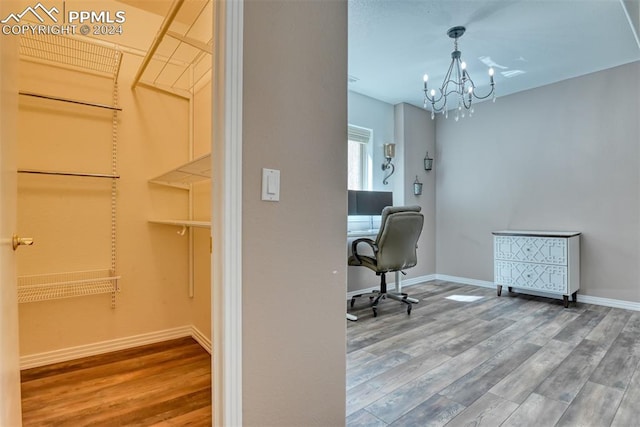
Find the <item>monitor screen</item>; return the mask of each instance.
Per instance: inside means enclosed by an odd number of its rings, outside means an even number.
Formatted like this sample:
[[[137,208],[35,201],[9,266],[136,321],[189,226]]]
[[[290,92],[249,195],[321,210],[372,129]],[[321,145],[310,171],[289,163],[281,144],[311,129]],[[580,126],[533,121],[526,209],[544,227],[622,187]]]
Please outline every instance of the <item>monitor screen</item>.
[[[348,190],[348,215],[381,215],[382,210],[384,207],[393,205],[393,193],[385,191],[368,191]]]

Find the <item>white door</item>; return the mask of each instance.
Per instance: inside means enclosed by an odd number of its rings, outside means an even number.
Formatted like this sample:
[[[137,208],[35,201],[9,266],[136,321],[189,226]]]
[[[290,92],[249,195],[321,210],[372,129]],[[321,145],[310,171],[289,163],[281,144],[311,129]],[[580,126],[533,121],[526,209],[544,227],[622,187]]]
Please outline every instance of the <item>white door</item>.
[[[17,102],[17,53],[16,36],[1,34],[0,39],[0,397],[0,426],[21,426],[21,411],[18,328],[18,312],[15,255],[12,236],[16,231],[16,188],[16,134]],[[5,1],[0,3],[0,16],[4,16],[8,13]]]

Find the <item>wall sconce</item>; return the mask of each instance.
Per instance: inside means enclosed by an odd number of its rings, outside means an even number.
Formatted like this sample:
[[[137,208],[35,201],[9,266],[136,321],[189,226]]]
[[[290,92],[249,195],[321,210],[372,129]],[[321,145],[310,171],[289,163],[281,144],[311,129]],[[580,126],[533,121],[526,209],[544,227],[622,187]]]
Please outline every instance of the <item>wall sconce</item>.
[[[414,187],[414,195],[420,195],[422,194],[422,190],[423,184],[418,180],[418,176],[416,174],[416,178],[413,185]]]
[[[426,171],[430,171],[432,170],[433,162],[433,158],[430,158],[427,151],[426,155],[424,159],[424,168]]]
[[[386,174],[383,179],[383,184],[386,185],[388,184],[388,178],[395,172],[395,168],[391,161],[395,156],[395,143],[388,143],[383,145],[384,155],[386,161],[382,165],[382,170],[385,171],[390,169],[391,171]]]

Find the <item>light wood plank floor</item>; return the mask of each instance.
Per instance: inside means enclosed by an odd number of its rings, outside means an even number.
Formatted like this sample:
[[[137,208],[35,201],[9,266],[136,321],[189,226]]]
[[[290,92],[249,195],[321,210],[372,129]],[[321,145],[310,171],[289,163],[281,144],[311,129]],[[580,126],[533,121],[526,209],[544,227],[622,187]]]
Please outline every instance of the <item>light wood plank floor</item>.
[[[21,371],[23,426],[148,426],[152,425],[191,426],[210,426],[212,421],[211,402],[211,375],[210,356],[193,338],[184,338],[111,353]]]
[[[409,317],[401,303],[393,300],[382,301],[375,319],[365,300],[358,301],[351,312],[359,316],[358,322],[347,322],[347,426],[545,426],[638,426],[640,420],[640,312],[578,303],[564,309],[561,301],[506,292],[497,298],[495,290],[439,281],[407,287],[409,295],[420,300]],[[479,300],[467,302],[446,299],[455,295],[465,297],[480,296]]]

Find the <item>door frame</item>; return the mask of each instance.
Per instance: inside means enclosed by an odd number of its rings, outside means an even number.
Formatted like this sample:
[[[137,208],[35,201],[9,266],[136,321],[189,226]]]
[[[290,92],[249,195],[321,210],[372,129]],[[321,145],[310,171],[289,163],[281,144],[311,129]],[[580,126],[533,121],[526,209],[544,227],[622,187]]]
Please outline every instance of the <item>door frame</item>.
[[[212,342],[212,397],[213,425],[218,426],[242,426],[242,212],[242,117],[243,63],[243,0],[214,1],[214,44],[212,98],[212,165],[213,177],[211,195],[212,229],[211,258],[212,284],[211,300]]]
[[[0,214],[0,386],[0,425],[20,426],[22,418],[21,411],[21,401],[19,351],[18,309],[16,265],[12,236],[17,230],[17,176],[16,167],[17,163],[16,118],[18,110],[17,69],[17,43],[14,37],[0,34],[0,196],[3,208]],[[5,16],[8,8],[7,2],[1,2],[0,7],[0,15]]]

